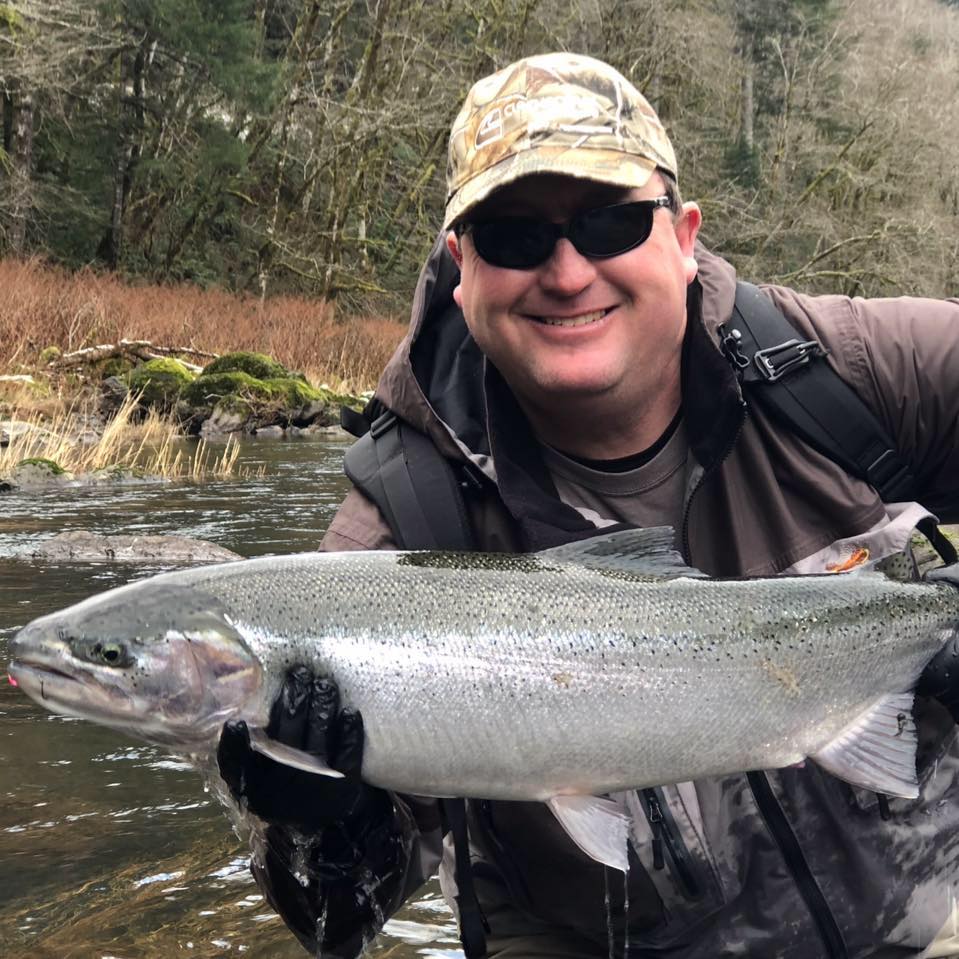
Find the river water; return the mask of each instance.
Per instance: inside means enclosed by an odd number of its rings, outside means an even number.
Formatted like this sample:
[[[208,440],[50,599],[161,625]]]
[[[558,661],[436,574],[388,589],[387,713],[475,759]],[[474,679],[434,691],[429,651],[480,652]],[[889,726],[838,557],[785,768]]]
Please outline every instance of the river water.
[[[5,959],[153,959],[242,955],[254,959],[294,959],[307,955],[263,899],[248,872],[248,852],[234,834],[221,805],[205,791],[200,777],[185,763],[161,750],[84,721],[50,715],[5,682],[0,683],[0,955]],[[102,534],[179,534],[209,540],[249,557],[315,549],[348,487],[340,467],[347,440],[333,433],[321,439],[286,442],[248,442],[242,448],[240,465],[254,477],[203,483],[150,483],[27,494],[0,494],[0,666],[6,663],[9,637],[29,620],[92,594],[163,569],[113,565],[42,565],[15,559],[14,555],[61,531],[83,529]],[[369,952],[375,957],[452,959],[461,955],[454,922],[434,880],[389,923]]]

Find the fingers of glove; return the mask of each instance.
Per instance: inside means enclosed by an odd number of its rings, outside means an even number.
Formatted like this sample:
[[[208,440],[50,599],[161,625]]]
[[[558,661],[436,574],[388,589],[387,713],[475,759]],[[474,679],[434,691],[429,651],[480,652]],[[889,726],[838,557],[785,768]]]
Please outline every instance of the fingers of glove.
[[[234,798],[238,800],[245,791],[246,769],[249,764],[252,752],[247,725],[242,721],[228,721],[223,727],[217,749],[217,761],[220,774]]]
[[[362,763],[365,735],[362,715],[356,710],[346,708],[341,711],[337,725],[333,752],[330,756],[331,765],[349,777],[359,777]]]
[[[303,748],[308,752],[333,763],[332,750],[335,728],[339,711],[339,691],[335,682],[326,678],[315,678],[311,683]]]
[[[279,693],[271,708],[270,718],[266,731],[269,736],[286,745],[299,749],[305,746],[310,697],[313,675],[309,668],[302,666],[295,666],[289,670]]]
[[[937,567],[927,572],[923,577],[925,581],[936,583],[944,583],[959,588],[959,564],[952,564],[952,565]]]
[[[926,667],[921,677],[917,688],[920,693],[942,699],[948,699],[959,702],[959,638],[953,636],[930,662]]]

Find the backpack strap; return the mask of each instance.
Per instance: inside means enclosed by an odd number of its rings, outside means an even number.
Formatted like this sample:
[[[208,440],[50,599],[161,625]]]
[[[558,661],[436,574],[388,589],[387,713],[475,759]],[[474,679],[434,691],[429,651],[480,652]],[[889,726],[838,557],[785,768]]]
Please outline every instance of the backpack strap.
[[[476,548],[462,490],[469,480],[460,480],[451,464],[427,437],[399,419],[391,410],[384,409],[369,423],[368,431],[351,446],[344,457],[344,470],[356,488],[374,502],[390,527],[394,539],[400,548],[412,550],[447,550],[468,551]],[[351,419],[349,426],[359,426],[355,419]]]
[[[456,901],[459,917],[460,937],[466,959],[486,959],[487,953],[486,937],[490,932],[490,926],[481,908],[476,894],[470,853],[466,812],[466,801],[461,798],[438,799],[440,808],[443,834],[451,834],[454,848],[454,876],[457,888]]]
[[[803,340],[778,308],[755,285],[738,282],[732,320],[720,327],[722,350],[735,369],[748,399],[757,403],[813,447],[852,474],[874,486],[885,503],[913,499],[915,481],[909,464],[902,458],[875,415],[824,359],[826,352],[817,340]]]

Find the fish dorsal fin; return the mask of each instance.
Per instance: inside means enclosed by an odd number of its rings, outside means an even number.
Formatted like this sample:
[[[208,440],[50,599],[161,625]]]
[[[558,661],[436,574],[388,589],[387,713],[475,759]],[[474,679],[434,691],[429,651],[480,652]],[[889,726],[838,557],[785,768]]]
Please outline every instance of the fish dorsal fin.
[[[686,565],[681,555],[675,548],[675,532],[671,526],[630,529],[604,534],[541,551],[537,555],[544,560],[557,563],[578,565],[594,569],[624,572],[653,579],[664,579],[705,575],[699,571]]]
[[[250,745],[253,750],[266,756],[281,764],[307,772],[332,778],[345,778],[343,773],[331,768],[325,764],[316,756],[301,750],[286,745],[271,738],[261,728],[249,727]]]
[[[913,694],[909,692],[886,697],[860,716],[823,749],[810,757],[832,774],[850,783],[891,796],[914,800],[919,794],[916,770],[917,733],[913,713]]]
[[[620,870],[625,873],[628,867],[628,847],[630,819],[622,805],[616,801],[593,796],[571,795],[554,797],[546,802],[571,839],[586,855],[599,862]]]

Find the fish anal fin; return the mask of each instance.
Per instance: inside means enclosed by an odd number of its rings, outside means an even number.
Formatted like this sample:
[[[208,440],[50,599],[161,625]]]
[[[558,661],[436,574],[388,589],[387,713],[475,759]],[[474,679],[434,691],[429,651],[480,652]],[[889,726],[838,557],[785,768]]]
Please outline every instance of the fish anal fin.
[[[909,692],[885,697],[843,730],[841,734],[821,750],[810,757],[832,774],[848,782],[886,795],[908,799],[917,798],[919,793],[916,766],[917,732],[913,714],[913,694]]]
[[[344,778],[343,773],[329,767],[316,756],[279,742],[269,737],[263,729],[255,727],[249,727],[250,745],[253,750],[266,756],[281,764],[307,772],[332,778]]]
[[[587,855],[597,861],[626,873],[628,866],[628,846],[630,819],[621,804],[612,800],[592,796],[573,795],[554,797],[546,802],[572,841]]]

